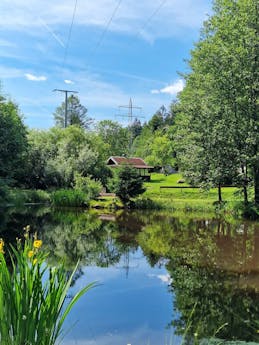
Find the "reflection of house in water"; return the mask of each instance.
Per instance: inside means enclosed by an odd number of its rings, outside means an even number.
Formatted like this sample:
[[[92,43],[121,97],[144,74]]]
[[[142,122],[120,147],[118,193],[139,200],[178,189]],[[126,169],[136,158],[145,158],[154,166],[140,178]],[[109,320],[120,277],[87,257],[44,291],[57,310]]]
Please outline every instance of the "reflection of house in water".
[[[142,158],[136,157],[129,158],[116,156],[111,156],[107,161],[107,165],[113,168],[116,168],[126,166],[130,166],[136,169],[143,180],[145,180],[149,181],[150,179],[150,173],[154,166],[150,166],[146,164]]]
[[[116,221],[116,216],[112,214],[100,214],[99,217],[100,220],[105,221]]]

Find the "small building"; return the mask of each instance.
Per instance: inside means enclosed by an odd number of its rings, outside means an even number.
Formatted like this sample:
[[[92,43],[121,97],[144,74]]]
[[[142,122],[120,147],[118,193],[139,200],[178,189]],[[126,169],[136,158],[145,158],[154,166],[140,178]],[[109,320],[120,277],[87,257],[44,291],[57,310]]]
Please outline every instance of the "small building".
[[[142,158],[136,157],[129,158],[117,156],[111,156],[107,161],[107,165],[113,168],[121,167],[127,165],[132,167],[136,169],[141,177],[143,178],[143,180],[149,181],[150,179],[150,172],[152,171],[153,167],[146,164],[144,160]]]

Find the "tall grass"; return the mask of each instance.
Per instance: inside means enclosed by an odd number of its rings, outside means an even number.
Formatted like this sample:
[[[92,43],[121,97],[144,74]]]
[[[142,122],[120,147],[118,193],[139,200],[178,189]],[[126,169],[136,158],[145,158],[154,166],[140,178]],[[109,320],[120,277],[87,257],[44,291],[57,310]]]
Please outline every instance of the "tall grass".
[[[79,190],[66,189],[62,189],[56,191],[51,194],[51,202],[53,206],[64,207],[87,207],[89,204],[89,200],[86,194],[83,192]]]
[[[88,285],[79,292],[67,303],[65,300],[77,267],[76,266],[72,274],[68,277],[62,265],[52,269],[46,262],[46,255],[41,252],[41,241],[36,239],[30,240],[27,232],[24,246],[19,241],[16,249],[12,246],[10,246],[8,259],[5,258],[4,247],[4,242],[0,238],[0,341],[1,345],[54,345],[63,333],[62,328],[64,321],[71,309],[78,299],[92,287],[94,283]]]

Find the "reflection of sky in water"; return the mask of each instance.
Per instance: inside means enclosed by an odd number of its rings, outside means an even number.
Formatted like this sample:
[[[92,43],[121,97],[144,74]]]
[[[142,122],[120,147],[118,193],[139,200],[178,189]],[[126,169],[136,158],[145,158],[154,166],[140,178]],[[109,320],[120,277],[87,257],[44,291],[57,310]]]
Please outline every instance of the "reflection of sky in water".
[[[180,339],[173,335],[172,329],[166,329],[172,318],[172,312],[173,296],[168,290],[168,275],[165,267],[157,268],[159,267],[151,268],[140,251],[130,255],[128,277],[126,276],[125,263],[123,257],[119,264],[115,266],[107,268],[93,267],[84,267],[84,275],[76,283],[72,290],[73,294],[78,289],[93,281],[98,281],[99,286],[89,291],[75,306],[64,325],[64,329],[67,330],[76,322],[72,329],[66,336],[61,345],[125,345],[129,344],[134,345],[163,345],[172,344],[176,345],[180,343]]]

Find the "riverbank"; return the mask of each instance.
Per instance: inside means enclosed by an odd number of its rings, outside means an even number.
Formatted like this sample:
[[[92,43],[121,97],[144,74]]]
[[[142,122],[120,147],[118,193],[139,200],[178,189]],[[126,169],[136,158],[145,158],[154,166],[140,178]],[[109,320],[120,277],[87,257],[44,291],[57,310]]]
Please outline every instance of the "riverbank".
[[[189,184],[185,182],[181,174],[174,174],[166,176],[164,174],[152,173],[150,181],[144,183],[146,190],[144,194],[134,200],[132,207],[139,209],[161,209],[173,211],[192,212],[200,212],[227,213],[237,217],[244,217],[254,219],[259,216],[259,210],[252,205],[248,205],[248,207],[244,208],[241,190],[235,187],[222,187],[222,197],[223,201],[220,205],[218,202],[218,189],[214,188],[207,190],[196,188],[192,188]],[[10,191],[10,204],[20,205],[28,203],[51,203],[51,192],[36,190],[27,190],[15,189]],[[90,201],[88,207],[96,209],[122,209],[123,205],[117,196],[112,195],[110,196],[102,196]],[[249,198],[252,199],[252,194]],[[71,207],[76,206],[71,204]]]

